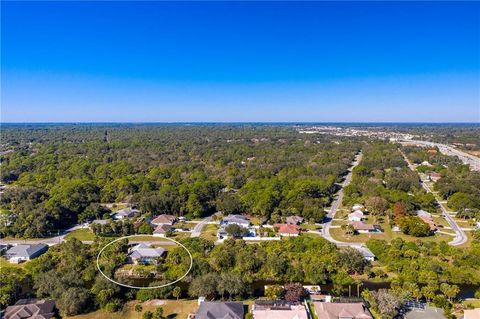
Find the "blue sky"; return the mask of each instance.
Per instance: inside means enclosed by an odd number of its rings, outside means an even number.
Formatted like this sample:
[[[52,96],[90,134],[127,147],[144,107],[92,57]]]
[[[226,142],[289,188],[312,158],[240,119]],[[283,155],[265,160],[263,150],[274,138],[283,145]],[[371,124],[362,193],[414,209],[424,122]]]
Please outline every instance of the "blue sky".
[[[480,3],[470,2],[151,2],[11,2],[2,2],[1,59],[2,93],[1,121],[6,122],[79,122],[258,121],[315,121],[480,122]]]

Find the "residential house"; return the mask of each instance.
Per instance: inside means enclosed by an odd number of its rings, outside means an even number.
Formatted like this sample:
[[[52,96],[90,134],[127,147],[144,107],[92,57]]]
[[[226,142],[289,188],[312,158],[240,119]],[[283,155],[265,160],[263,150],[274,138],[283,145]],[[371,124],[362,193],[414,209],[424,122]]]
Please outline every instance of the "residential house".
[[[429,178],[431,181],[436,182],[443,176],[439,173],[435,172],[427,172],[426,174]]]
[[[362,246],[363,247],[355,247],[364,257],[365,260],[373,262],[374,261],[376,257],[371,250],[366,247]]]
[[[275,224],[274,227],[278,228],[278,233],[280,236],[289,237],[295,237],[299,235],[300,233],[299,227],[297,225],[287,224]]]
[[[464,315],[463,319],[480,319],[480,308],[476,308],[474,309],[465,309],[464,311]]]
[[[4,317],[2,318],[9,319],[49,319],[54,317],[55,313],[55,303],[53,300],[35,299],[21,299],[12,306],[8,306],[5,310]]]
[[[128,207],[129,208],[124,208],[116,211],[112,213],[112,218],[118,220],[122,220],[127,218],[131,218],[136,216],[141,213],[140,212],[139,210]]]
[[[423,161],[421,164],[421,165],[431,167],[432,165],[427,161]]]
[[[416,213],[419,218],[429,225],[431,231],[435,231],[437,230],[437,226],[433,220],[431,214],[423,210],[417,210]]]
[[[153,232],[153,236],[164,237],[165,237],[167,232],[171,230],[172,230],[172,226],[167,224],[161,224],[157,226]]]
[[[357,210],[352,213],[348,214],[348,221],[353,221],[360,222],[364,220],[364,214],[362,211],[358,210]]]
[[[291,303],[284,301],[271,301],[257,300],[252,307],[252,315],[254,319],[268,319],[272,318],[279,319],[309,319],[306,309],[304,305],[300,303]]]
[[[48,249],[48,245],[41,243],[33,245],[21,244],[12,247],[5,252],[5,258],[11,263],[19,263],[24,261],[28,261],[37,257],[45,253]]]
[[[0,244],[0,256],[3,256],[4,254],[10,247],[8,244]]]
[[[364,206],[360,204],[354,204],[352,207],[352,212],[355,211],[359,210],[362,211],[364,210]]]
[[[225,225],[236,224],[243,227],[248,228],[250,224],[250,220],[248,217],[241,215],[235,214],[231,214],[226,216],[225,216],[221,222],[221,224]]]
[[[286,222],[287,224],[298,225],[302,223],[304,219],[302,217],[298,216],[294,215],[296,216],[289,216],[286,218]]]
[[[318,302],[314,302],[314,310],[316,314],[318,319],[373,319],[373,317],[366,306],[362,302],[356,303],[338,303]]]
[[[376,225],[371,224],[367,224],[361,221],[356,221],[349,223],[353,226],[354,230],[358,232],[359,233],[374,233],[381,232],[380,228]]]
[[[162,224],[170,225],[170,226],[174,224],[175,223],[177,219],[174,215],[163,214],[158,216],[150,222],[152,223],[151,224],[155,226],[164,225]]]
[[[203,301],[200,305],[198,310],[193,318],[196,319],[244,319],[244,307],[243,303],[239,302],[207,302]]]
[[[133,263],[138,264],[157,264],[158,262],[165,252],[165,249],[160,247],[154,248],[149,245],[145,244],[139,244],[130,249],[128,256]]]

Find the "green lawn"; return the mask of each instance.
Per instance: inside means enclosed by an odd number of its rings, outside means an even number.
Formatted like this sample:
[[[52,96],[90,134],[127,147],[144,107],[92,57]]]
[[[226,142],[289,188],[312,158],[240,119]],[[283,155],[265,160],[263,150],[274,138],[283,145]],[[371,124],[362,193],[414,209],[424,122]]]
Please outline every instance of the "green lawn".
[[[89,229],[84,228],[82,229],[78,229],[71,232],[67,234],[65,238],[67,239],[71,238],[75,238],[81,241],[93,241],[95,237],[95,236],[91,230]]]
[[[380,239],[390,241],[395,238],[401,238],[406,241],[415,241],[419,240],[424,241],[433,241],[437,242],[444,241],[451,241],[453,238],[453,236],[438,233],[432,236],[424,237],[415,237],[404,234],[400,232],[393,232],[389,226],[381,223],[382,229],[385,231],[382,233],[359,234],[348,237],[344,237],[344,232],[339,228],[330,229],[330,233],[334,239],[341,241],[350,242],[365,242],[371,238],[376,239]]]
[[[114,313],[109,313],[102,309],[86,314],[70,317],[65,317],[68,319],[141,319],[144,312],[148,310],[153,311],[155,310],[157,306],[151,305],[147,305],[148,302],[144,303],[137,301],[131,301],[126,303],[121,311]],[[188,314],[196,311],[198,307],[197,304],[197,300],[190,300],[182,299],[180,300],[166,300],[164,305],[160,306],[164,309],[164,315],[170,319],[183,319],[187,318]],[[136,304],[142,304],[143,310],[142,312],[137,312],[133,309]]]
[[[217,239],[217,235],[218,225],[214,224],[209,224],[205,225],[201,232],[200,237],[209,240],[216,241]]]
[[[0,270],[6,268],[14,268],[18,269],[19,268],[23,268],[26,263],[27,262],[25,262],[18,264],[11,263],[7,261],[4,257],[0,257]]]

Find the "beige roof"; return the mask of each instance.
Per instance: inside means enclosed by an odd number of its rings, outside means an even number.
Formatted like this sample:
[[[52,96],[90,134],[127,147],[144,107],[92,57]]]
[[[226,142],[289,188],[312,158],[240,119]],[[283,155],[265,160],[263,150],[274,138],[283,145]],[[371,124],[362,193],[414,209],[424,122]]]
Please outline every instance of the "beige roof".
[[[464,319],[480,319],[480,308],[477,308],[469,310],[464,310]]]
[[[163,224],[172,224],[176,219],[176,217],[172,215],[163,214],[158,216],[154,219],[151,222],[151,223],[156,225]]]
[[[356,222],[351,222],[351,224],[354,228],[356,230],[374,230],[375,228],[375,226],[371,224],[366,224],[360,221],[354,221]]]
[[[254,319],[269,319],[273,318],[278,319],[308,319],[305,307],[302,305],[298,305],[294,306],[291,306],[290,309],[281,310],[271,309],[254,309],[252,312]]]
[[[373,318],[368,309],[364,305],[363,303],[336,303],[318,302],[314,302],[314,308],[317,315],[318,319],[338,319],[339,317],[343,318],[362,319],[373,319]]]

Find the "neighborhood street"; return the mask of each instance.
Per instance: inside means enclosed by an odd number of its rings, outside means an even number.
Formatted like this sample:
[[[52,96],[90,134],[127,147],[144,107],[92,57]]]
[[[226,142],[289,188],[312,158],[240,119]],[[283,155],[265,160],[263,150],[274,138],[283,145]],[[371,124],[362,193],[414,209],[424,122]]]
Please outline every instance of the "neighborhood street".
[[[443,217],[444,217],[453,231],[455,231],[455,238],[449,242],[450,245],[455,246],[461,245],[465,243],[468,239],[464,231],[462,230],[451,216],[446,208],[437,198],[434,193],[421,177],[419,176],[420,180],[423,187],[426,191],[433,194],[437,200],[437,204],[438,204],[442,212]],[[415,168],[409,160],[401,150],[399,150],[402,154],[409,167],[412,171],[416,172]]]
[[[78,224],[62,232],[62,234],[54,237],[45,238],[37,239],[12,239],[4,240],[6,239],[1,239],[1,243],[4,244],[16,245],[19,244],[32,244],[43,243],[48,245],[51,246],[58,244],[64,241],[66,235],[71,232],[75,230],[88,227],[88,226]]]
[[[210,222],[211,218],[212,217],[207,217],[204,219],[195,226],[192,231],[190,237],[199,237],[202,230],[204,226]]]
[[[327,215],[326,222],[322,226],[321,236],[338,246],[349,246],[358,249],[366,246],[362,243],[342,242],[334,239],[330,234],[330,228],[334,227],[331,225],[336,213],[342,202],[343,197],[343,193],[344,187],[348,186],[351,181],[352,177],[352,172],[355,167],[359,164],[362,158],[362,153],[360,152],[355,158],[349,170],[349,172],[341,184],[341,189],[338,191],[336,199],[332,202],[332,206]]]

